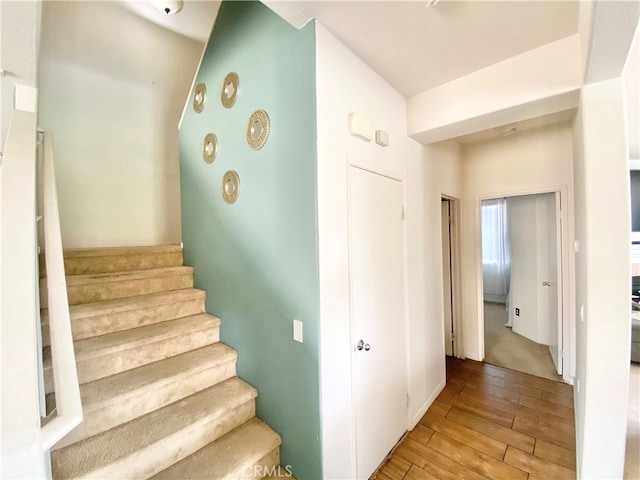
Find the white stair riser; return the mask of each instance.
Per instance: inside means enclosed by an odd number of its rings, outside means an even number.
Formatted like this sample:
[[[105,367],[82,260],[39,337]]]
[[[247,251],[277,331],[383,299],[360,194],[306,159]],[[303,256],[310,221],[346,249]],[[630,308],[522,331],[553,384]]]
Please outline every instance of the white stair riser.
[[[127,311],[80,318],[71,318],[71,322],[74,341],[152,324],[205,312],[205,295],[200,297],[190,300],[144,307]],[[43,346],[50,346],[49,324],[45,323],[42,327]]]
[[[236,358],[227,361],[185,377],[179,378],[169,384],[161,385],[147,385],[142,392],[137,392],[127,398],[117,397],[108,405],[93,409],[84,409],[84,418],[82,423],[53,448],[54,451],[100,433],[188,396],[197,392],[215,385],[236,375]]]
[[[187,334],[169,338],[128,349],[86,359],[77,359],[77,371],[80,384],[86,383],[176,355],[208,345],[219,342],[219,327],[190,332]],[[44,369],[45,385],[45,392],[50,393],[54,390],[52,370],[50,367]]]
[[[190,424],[186,428],[140,450],[133,452],[129,457],[123,458],[102,468],[91,471],[85,478],[134,479],[147,478],[167,468],[173,464],[185,458],[206,445],[214,441],[255,416],[255,401],[251,400],[227,412],[219,417],[213,418],[206,417],[200,421]],[[54,472],[59,471],[56,452],[52,452],[52,468]]]

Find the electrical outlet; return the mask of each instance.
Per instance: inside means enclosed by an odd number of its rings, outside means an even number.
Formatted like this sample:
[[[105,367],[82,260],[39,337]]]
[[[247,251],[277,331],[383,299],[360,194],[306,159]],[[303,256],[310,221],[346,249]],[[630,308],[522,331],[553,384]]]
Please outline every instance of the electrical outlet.
[[[515,309],[515,314],[516,316],[520,316],[520,310],[517,306]]]

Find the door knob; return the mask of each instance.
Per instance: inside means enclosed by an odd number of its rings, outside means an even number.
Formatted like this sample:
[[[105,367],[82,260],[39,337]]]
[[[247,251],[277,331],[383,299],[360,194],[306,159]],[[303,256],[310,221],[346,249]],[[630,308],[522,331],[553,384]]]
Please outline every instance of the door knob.
[[[549,286],[554,286],[555,284],[551,282],[547,281],[543,281],[542,284],[544,286],[551,287]]]
[[[371,347],[370,346],[367,342],[365,345],[364,340],[360,339],[358,342],[357,346],[357,350],[361,351],[362,350],[369,351]]]

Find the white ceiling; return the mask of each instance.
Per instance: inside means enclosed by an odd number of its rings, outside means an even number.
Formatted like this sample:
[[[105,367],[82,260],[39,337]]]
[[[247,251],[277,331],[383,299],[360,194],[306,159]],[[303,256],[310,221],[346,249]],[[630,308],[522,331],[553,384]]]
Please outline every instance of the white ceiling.
[[[578,14],[579,0],[560,1],[554,0],[442,0],[434,7],[429,7],[427,0],[358,0],[348,1],[326,0],[264,0],[265,4],[298,29],[314,17],[407,98],[521,53],[578,32]],[[207,41],[220,6],[221,1],[207,0],[185,0],[182,12],[167,17],[153,7],[150,0],[117,0],[119,4],[152,22],[203,43]],[[632,63],[637,56],[632,55],[626,78],[633,95],[628,95],[632,128],[638,125],[637,99],[639,87],[638,62]],[[493,130],[479,135],[462,138],[462,142],[475,141],[500,135]],[[638,134],[631,133],[630,140],[632,157],[638,153]],[[525,123],[516,126],[520,130],[538,126]],[[551,122],[559,119],[544,119]]]
[[[465,145],[498,138],[533,129],[570,121],[575,117],[576,109],[571,109],[526,120],[461,136],[454,139],[459,143]]]
[[[178,14],[170,15],[164,14],[154,7],[151,0],[116,0],[120,5],[151,22],[187,37],[203,43],[207,41],[220,6],[221,1],[205,0],[184,0],[184,5],[182,10]]]
[[[442,0],[434,7],[428,7],[425,1],[305,1],[265,0],[267,5],[296,27],[300,27],[314,17],[401,93],[408,97],[542,45],[578,33],[578,1],[526,1]]]
[[[298,29],[314,17],[401,93],[408,97],[542,45],[578,32],[578,1],[514,0],[487,1],[483,0],[442,0],[434,7],[428,7],[425,0],[398,1],[394,0],[365,0],[345,1],[323,0],[265,0],[264,3]],[[167,17],[153,7],[150,0],[118,0],[122,5],[153,22],[189,37],[203,42],[207,40],[220,5],[219,1],[185,0],[182,12]]]

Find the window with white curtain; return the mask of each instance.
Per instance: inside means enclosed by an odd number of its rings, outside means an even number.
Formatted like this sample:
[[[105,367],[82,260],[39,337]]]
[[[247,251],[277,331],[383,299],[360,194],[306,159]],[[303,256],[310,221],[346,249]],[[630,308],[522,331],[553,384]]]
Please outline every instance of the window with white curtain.
[[[484,294],[508,296],[510,286],[510,258],[509,235],[507,205],[506,198],[483,200],[481,204],[482,220],[482,251]]]

